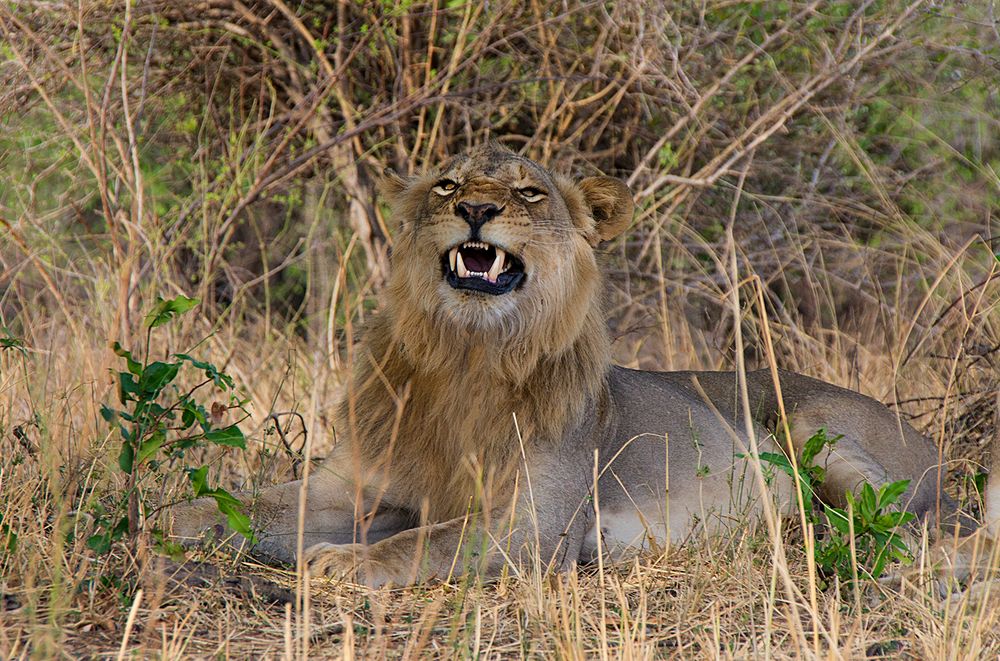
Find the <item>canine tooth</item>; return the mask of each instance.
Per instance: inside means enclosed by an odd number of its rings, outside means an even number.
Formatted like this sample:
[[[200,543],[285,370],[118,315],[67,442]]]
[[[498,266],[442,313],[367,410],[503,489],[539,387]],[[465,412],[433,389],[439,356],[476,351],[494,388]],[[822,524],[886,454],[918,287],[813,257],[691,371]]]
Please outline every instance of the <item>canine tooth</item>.
[[[469,277],[470,273],[468,269],[465,266],[462,257],[461,252],[458,252],[456,256],[456,271],[459,277],[464,278]]]
[[[449,251],[449,258],[450,268],[453,273],[456,269],[456,261],[459,250],[457,246]]]
[[[488,280],[492,283],[496,284],[498,276],[501,272],[505,261],[505,252],[501,249],[497,247],[496,250],[496,255],[493,263],[488,273]]]

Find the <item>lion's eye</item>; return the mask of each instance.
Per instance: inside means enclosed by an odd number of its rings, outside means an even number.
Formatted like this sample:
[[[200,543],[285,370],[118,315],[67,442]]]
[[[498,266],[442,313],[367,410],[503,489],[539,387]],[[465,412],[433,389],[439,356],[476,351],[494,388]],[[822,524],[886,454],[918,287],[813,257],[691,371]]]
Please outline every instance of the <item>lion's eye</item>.
[[[432,189],[435,194],[442,196],[448,196],[455,192],[459,185],[454,181],[445,179],[438,182]]]
[[[538,202],[546,197],[546,193],[539,189],[531,187],[524,188],[518,189],[518,193],[522,198],[528,202]]]

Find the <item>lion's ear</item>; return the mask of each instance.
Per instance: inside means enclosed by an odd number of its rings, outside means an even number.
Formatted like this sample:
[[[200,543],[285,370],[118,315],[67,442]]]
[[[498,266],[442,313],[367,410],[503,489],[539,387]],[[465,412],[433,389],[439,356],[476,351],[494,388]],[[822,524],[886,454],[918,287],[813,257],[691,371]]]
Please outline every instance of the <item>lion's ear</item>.
[[[393,201],[407,188],[408,182],[391,168],[387,167],[383,171],[377,182],[377,186],[380,193],[389,201]]]
[[[605,176],[596,176],[583,179],[577,185],[581,192],[595,222],[594,230],[596,237],[590,241],[595,246],[602,241],[610,240],[623,232],[631,223],[634,210],[634,204],[631,192],[626,184],[618,179]]]

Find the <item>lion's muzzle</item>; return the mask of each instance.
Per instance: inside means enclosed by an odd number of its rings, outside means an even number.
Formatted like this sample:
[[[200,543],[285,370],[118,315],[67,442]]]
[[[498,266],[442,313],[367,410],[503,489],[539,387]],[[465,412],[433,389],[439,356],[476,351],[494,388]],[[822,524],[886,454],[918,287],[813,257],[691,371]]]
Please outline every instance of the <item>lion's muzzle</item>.
[[[450,249],[442,258],[446,281],[454,288],[475,291],[493,295],[507,294],[522,284],[525,276],[523,262],[500,247],[481,241],[467,241]]]

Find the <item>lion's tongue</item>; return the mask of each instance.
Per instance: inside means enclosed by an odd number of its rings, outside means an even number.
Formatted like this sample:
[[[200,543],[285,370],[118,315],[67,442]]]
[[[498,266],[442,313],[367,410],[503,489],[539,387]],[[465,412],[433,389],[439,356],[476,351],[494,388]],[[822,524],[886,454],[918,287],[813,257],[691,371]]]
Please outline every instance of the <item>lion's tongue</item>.
[[[484,273],[489,271],[493,264],[494,260],[487,251],[479,249],[463,249],[461,252],[464,265],[470,271]]]

